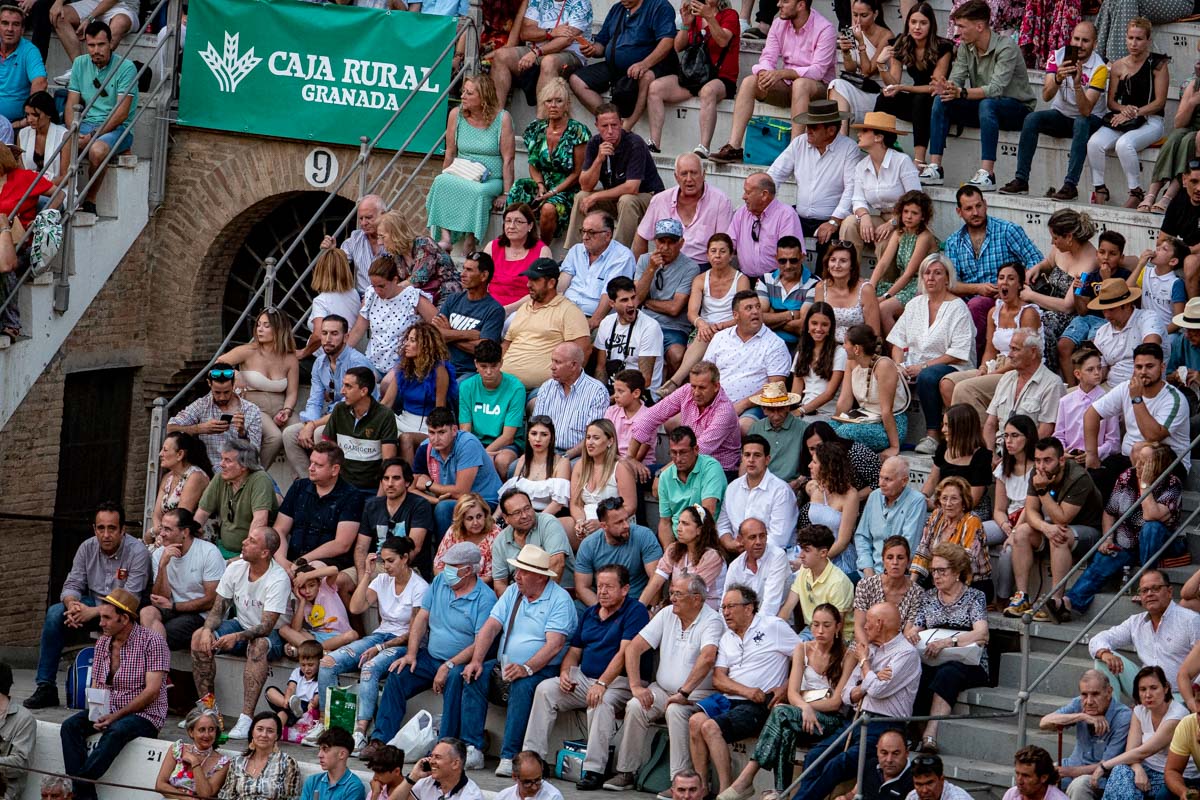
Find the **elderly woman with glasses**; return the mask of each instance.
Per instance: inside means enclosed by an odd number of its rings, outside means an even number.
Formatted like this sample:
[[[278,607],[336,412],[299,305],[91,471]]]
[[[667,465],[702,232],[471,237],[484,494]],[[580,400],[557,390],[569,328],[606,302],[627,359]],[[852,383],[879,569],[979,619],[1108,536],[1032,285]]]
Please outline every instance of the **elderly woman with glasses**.
[[[538,117],[524,130],[523,139],[528,155],[529,178],[517,180],[508,193],[507,205],[525,204],[537,210],[540,239],[548,244],[566,228],[579,183],[586,145],[590,137],[587,127],[570,116],[571,96],[566,80],[556,76],[538,91]]]
[[[220,717],[215,709],[196,707],[184,718],[184,726],[190,742],[178,740],[164,752],[154,789],[167,798],[216,797],[222,788],[231,762],[229,758],[215,749],[216,741],[221,729]]]

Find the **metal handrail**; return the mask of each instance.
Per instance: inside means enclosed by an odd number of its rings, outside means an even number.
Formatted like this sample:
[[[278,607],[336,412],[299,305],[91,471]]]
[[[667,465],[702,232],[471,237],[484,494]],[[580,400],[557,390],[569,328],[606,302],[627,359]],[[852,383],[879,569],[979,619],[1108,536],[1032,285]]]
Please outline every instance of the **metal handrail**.
[[[51,153],[44,157],[43,164],[6,218],[6,223],[11,226],[36,185],[51,168],[56,168],[64,148],[70,147],[70,159],[66,176],[55,187],[49,198],[52,204],[61,195],[85,195],[111,161],[118,148],[112,147],[83,190],[75,192],[74,187],[80,166],[80,155],[77,151],[78,131],[83,119],[117,75],[116,69],[110,71],[93,96],[85,105],[72,107],[72,119],[68,135],[63,137]],[[173,0],[159,0],[136,35],[127,38],[123,52],[118,49],[118,56],[133,63],[128,57],[160,10]],[[151,56],[135,74],[135,82],[140,78],[166,43],[175,41],[178,28],[176,20],[172,20],[165,29],[169,33],[160,39]],[[0,304],[0,315],[16,301],[22,287],[33,279],[33,270],[26,270],[12,287],[10,293]],[[129,135],[134,125],[150,104],[144,102],[124,128],[117,145]],[[67,230],[74,213],[79,209],[72,199],[70,208],[63,207],[64,246],[68,240]],[[65,261],[68,257],[65,246],[61,248],[63,263],[59,270],[58,282],[62,291],[66,291],[68,270]],[[154,89],[146,95],[152,99],[159,93],[168,79],[164,74]],[[105,118],[106,124],[118,110],[118,102]],[[177,71],[173,67],[167,72],[172,82]],[[14,247],[19,246],[20,242],[14,242]]]
[[[1019,619],[1021,654],[1019,689],[1017,697],[1018,727],[1018,747],[1024,746],[1026,738],[1025,722],[1027,715],[1027,705],[1034,691],[1100,621],[1104,616],[1152,564],[1156,564],[1169,548],[1200,515],[1200,507],[1192,511],[1175,529],[1149,561],[1139,567],[1123,582],[1118,592],[1101,607],[1051,661],[1035,679],[1029,681],[1030,639],[1033,616],[1055,593],[1065,588],[1070,578],[1085,567],[1104,544],[1111,540],[1115,532],[1173,471],[1200,442],[1200,434],[1191,440],[1186,449],[1175,458],[1137,499],[1118,518],[1088,551],[1076,561],[1062,578]]]

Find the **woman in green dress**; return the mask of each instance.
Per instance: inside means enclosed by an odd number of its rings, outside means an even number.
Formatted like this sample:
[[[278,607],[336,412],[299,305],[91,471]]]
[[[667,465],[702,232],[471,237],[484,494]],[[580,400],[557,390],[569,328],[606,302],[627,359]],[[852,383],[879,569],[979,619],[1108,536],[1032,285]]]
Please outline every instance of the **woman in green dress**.
[[[439,232],[439,243],[443,250],[449,251],[456,234],[465,234],[464,251],[473,252],[487,232],[490,212],[500,212],[505,206],[504,199],[514,180],[515,143],[511,117],[499,105],[494,86],[488,75],[471,75],[463,79],[460,106],[449,112],[443,169],[449,168],[458,158],[483,165],[487,172],[482,182],[443,172],[434,179],[426,200],[429,228]]]
[[[899,222],[883,249],[870,280],[877,286],[881,323],[884,337],[888,334],[907,303],[916,295],[920,282],[917,278],[918,268],[925,257],[940,247],[930,228],[933,212],[932,200],[922,191],[909,191],[900,197],[896,204],[897,213],[893,218]]]
[[[529,178],[517,180],[508,193],[509,206],[524,203],[537,210],[541,240],[548,244],[567,227],[590,134],[586,125],[570,117],[571,97],[567,83],[561,78],[553,78],[538,92],[538,118],[524,130],[523,139],[528,155]]]

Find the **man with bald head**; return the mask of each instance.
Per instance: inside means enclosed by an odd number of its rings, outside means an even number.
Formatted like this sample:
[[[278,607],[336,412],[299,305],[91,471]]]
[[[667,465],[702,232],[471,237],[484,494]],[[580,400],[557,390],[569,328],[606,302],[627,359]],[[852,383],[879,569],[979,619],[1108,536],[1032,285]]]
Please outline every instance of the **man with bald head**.
[[[609,393],[604,384],[583,372],[585,353],[576,343],[569,342],[556,346],[551,354],[550,377],[537,391],[533,414],[550,416],[555,422],[555,445],[559,453],[569,458],[576,458],[582,451],[582,445],[587,423],[602,417],[609,404]]]
[[[650,242],[655,239],[655,223],[662,219],[673,219],[679,221],[683,229],[683,254],[700,265],[702,270],[708,267],[707,246],[709,238],[715,233],[728,230],[733,211],[730,199],[717,188],[706,186],[703,163],[696,154],[688,152],[677,157],[674,172],[676,186],[656,194],[651,200],[638,228],[633,244],[633,252],[637,258],[648,252]]]
[[[767,616],[777,615],[784,601],[792,575],[789,561],[785,550],[769,541],[767,525],[760,519],[749,517],[739,524],[737,541],[744,547],[741,554],[730,563],[727,569],[724,592],[731,587],[740,585],[747,586],[755,592],[760,602],[759,614]]]
[[[739,271],[751,278],[758,278],[777,270],[776,251],[778,241],[787,236],[792,236],[803,243],[804,235],[799,217],[794,208],[778,200],[775,180],[765,172],[756,172],[745,178],[742,199],[745,204],[734,212],[729,232],[734,243]]]
[[[857,549],[857,568],[863,578],[882,573],[884,544],[891,536],[902,536],[909,542],[910,553],[915,551],[926,520],[927,510],[925,496],[909,485],[909,464],[902,456],[892,456],[884,461],[880,471],[879,486],[868,495],[855,534],[855,545]]]
[[[868,771],[873,769],[878,739],[888,729],[895,728],[898,724],[885,718],[911,716],[921,674],[921,662],[917,650],[902,634],[900,613],[895,606],[885,602],[873,606],[867,611],[866,632],[869,647],[867,653],[860,653],[860,663],[854,670],[843,692],[844,703],[874,715],[877,719],[867,726],[866,746]],[[838,784],[856,776],[862,737],[853,735],[847,748],[837,743],[837,752],[822,762],[824,767],[802,782],[794,800],[821,800],[829,795]],[[832,735],[810,749],[803,765],[806,771],[835,741],[837,735]]]
[[[357,288],[360,294],[364,294],[371,289],[368,277],[368,271],[371,264],[377,257],[384,254],[384,248],[378,229],[378,223],[386,208],[382,198],[374,194],[368,194],[359,199],[357,206],[357,228],[341,243],[341,248],[347,257],[355,273]],[[327,235],[322,239],[321,249],[332,249],[337,245],[333,236]]]
[[[1094,786],[1091,779],[1097,765],[1124,753],[1132,715],[1132,710],[1113,698],[1113,688],[1107,677],[1097,669],[1087,669],[1081,676],[1079,682],[1080,695],[1068,704],[1041,719],[1038,726],[1045,731],[1054,731],[1064,727],[1075,726],[1075,746],[1070,755],[1063,760],[1059,768],[1063,787],[1071,800],[1089,800],[1100,797],[1106,784],[1107,774]]]
[[[1025,116],[1018,147],[1018,157],[1015,178],[999,190],[1003,194],[1029,194],[1032,164],[1040,135],[1071,139],[1068,167],[1063,184],[1051,197],[1057,200],[1074,200],[1078,194],[1077,186],[1085,163],[1087,141],[1099,128],[1108,105],[1100,100],[1105,95],[1108,78],[1108,69],[1103,58],[1095,50],[1097,32],[1093,23],[1084,20],[1076,25],[1071,35],[1070,46],[1079,54],[1068,60],[1066,47],[1057,50],[1048,58],[1042,96],[1051,107]]]

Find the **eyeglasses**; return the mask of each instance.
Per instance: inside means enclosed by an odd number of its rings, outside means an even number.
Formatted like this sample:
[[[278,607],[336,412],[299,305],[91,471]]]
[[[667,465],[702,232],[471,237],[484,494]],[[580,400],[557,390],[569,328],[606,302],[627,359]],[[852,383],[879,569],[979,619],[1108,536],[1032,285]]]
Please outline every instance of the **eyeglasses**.
[[[781,265],[797,264],[801,263],[802,259],[798,257],[788,257],[776,256],[777,263]]]
[[[828,248],[835,248],[852,250],[855,249],[853,243],[848,240],[840,239],[838,240],[831,240],[828,244]]]
[[[101,97],[107,97],[107,90],[101,88],[101,84],[98,77],[93,77],[92,83],[94,88],[99,89]]]
[[[465,256],[465,260],[478,262],[482,254],[481,251],[472,251]]]
[[[953,569],[949,567],[931,567],[931,573],[935,575],[941,575],[950,573]]]
[[[1010,439],[1025,438],[1025,434],[1018,432],[1006,432],[1003,434],[1003,438]]]
[[[725,603],[720,606],[720,611],[727,611],[732,610],[738,607],[751,605],[749,604],[751,603],[743,601],[744,602],[729,603]]]
[[[581,232],[584,237],[598,236],[610,233],[611,232],[606,229],[591,230],[584,228]]]
[[[1168,588],[1166,584],[1159,584],[1152,586],[1144,586],[1139,589],[1139,594],[1145,595],[1160,591],[1166,588]]]
[[[669,598],[673,600],[687,597],[694,593],[682,591],[671,591],[667,593]]]
[[[755,218],[752,224],[751,231],[751,237],[754,242],[759,242],[761,231],[761,218]]]
[[[231,369],[214,369],[209,372],[209,378],[220,381],[231,380],[235,377],[235,370]]]
[[[543,779],[540,777],[533,779],[515,779],[522,786],[528,788],[533,788],[542,784]]]

